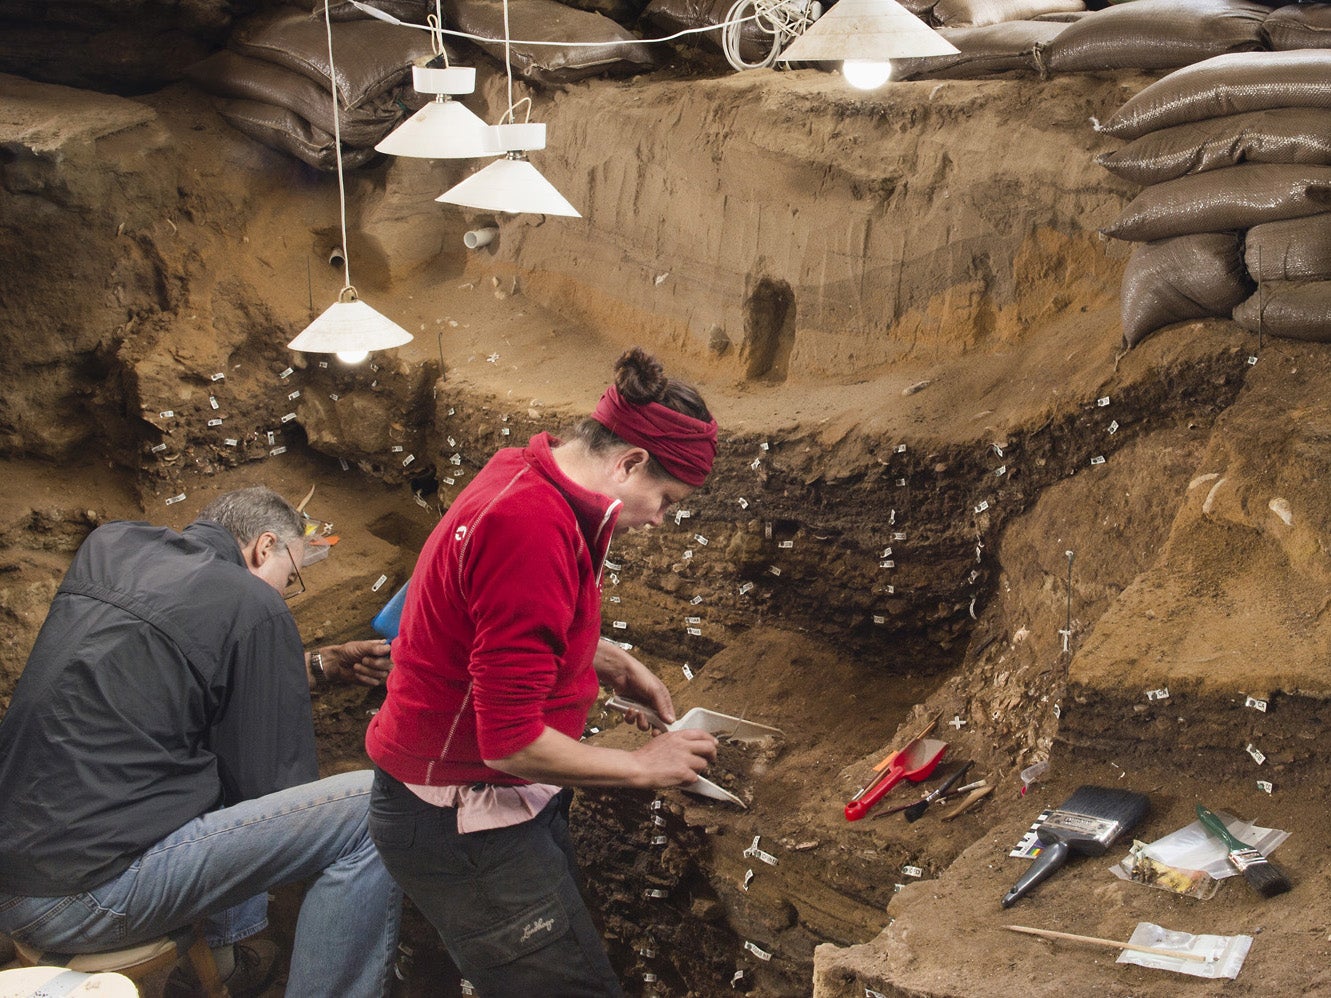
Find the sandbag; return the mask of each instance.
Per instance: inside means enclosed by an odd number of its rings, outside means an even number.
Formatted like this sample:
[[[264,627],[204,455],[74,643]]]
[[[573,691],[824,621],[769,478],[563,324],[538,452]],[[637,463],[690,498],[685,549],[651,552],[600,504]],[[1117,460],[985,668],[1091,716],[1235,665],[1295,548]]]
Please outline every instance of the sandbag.
[[[1227,54],[1185,67],[1153,83],[1125,103],[1106,123],[1095,122],[1097,130],[1121,139],[1135,139],[1150,131],[1208,118],[1283,107],[1331,108],[1331,51],[1305,50],[1301,51]]]
[[[1331,281],[1277,282],[1260,284],[1256,292],[1234,310],[1233,320],[1246,330],[1279,337],[1316,342],[1331,342]]]
[[[674,34],[682,30],[706,27],[720,24],[726,21],[734,0],[650,0],[643,12],[643,19],[659,31],[662,36]],[[751,22],[741,26],[740,56],[747,61],[756,62],[771,50],[772,36]],[[699,32],[691,37],[722,52],[721,30]]]
[[[282,66],[223,50],[191,67],[186,74],[188,79],[206,93],[220,97],[254,101],[291,110],[320,131],[331,135],[334,131],[332,94],[326,81],[322,84]],[[347,147],[360,148],[373,146],[389,133],[408,111],[419,108],[426,98],[407,87],[399,87],[364,102],[354,109],[339,111],[342,141]]]
[[[938,32],[958,48],[959,53],[939,56],[892,60],[893,78],[898,80],[928,78],[974,78],[1012,70],[1036,70],[1034,54],[1036,47],[1049,41],[1065,28],[1065,24],[1030,21],[1011,21],[982,27],[944,28]]]
[[[233,127],[266,146],[291,155],[313,167],[330,172],[337,168],[334,137],[318,129],[289,109],[247,100],[222,99],[217,102],[219,114]],[[343,150],[343,163],[347,169],[365,164],[376,155],[372,148]]]
[[[1122,281],[1121,310],[1124,349],[1130,349],[1153,331],[1176,322],[1213,316],[1229,318],[1233,309],[1250,295],[1255,285],[1249,279],[1240,255],[1240,240],[1237,233],[1202,233],[1135,245],[1129,259]]]
[[[1185,66],[1225,53],[1252,51],[1265,48],[1260,28],[1270,9],[1250,0],[1138,0],[1100,11],[1075,23],[1044,50],[1043,59],[1050,72],[1082,72],[1112,69],[1162,70]]]
[[[1312,215],[1331,210],[1331,167],[1249,164],[1183,177],[1145,188],[1124,210],[1117,222],[1101,230],[1106,236],[1133,241],[1150,241],[1195,233],[1244,229],[1266,222]]]
[[[1086,6],[1083,0],[938,0],[933,8],[933,16],[943,27],[978,27],[1011,21],[1028,20],[1038,15],[1059,12],[1071,12],[1084,11]]]
[[[1322,3],[1318,4],[1292,4],[1273,11],[1264,22],[1263,30],[1269,48],[1277,51],[1316,48],[1331,48],[1331,4]]]
[[[1189,174],[1238,165],[1242,163],[1331,164],[1331,114],[1311,108],[1280,108],[1187,123],[1148,133],[1113,152],[1100,155],[1096,161],[1118,177],[1143,185],[1159,183]]]
[[[428,15],[435,9],[433,0],[361,0],[368,6],[374,7],[400,20],[415,24],[424,24]],[[328,7],[329,18],[333,21],[343,21],[365,19],[373,16],[356,7],[348,0],[330,0]],[[321,20],[325,17],[325,0],[314,0],[311,16]]]
[[[1251,227],[1245,235],[1244,260],[1249,273],[1257,282],[1331,280],[1331,215],[1317,215],[1267,223]]]
[[[510,53],[513,72],[530,81],[548,87],[597,75],[630,75],[648,70],[654,65],[650,47],[639,41],[618,24],[598,14],[573,9],[553,0],[508,0],[510,37],[524,40],[602,43],[592,46],[511,45]],[[447,23],[458,30],[498,42],[477,44],[502,63],[504,56],[504,10],[501,0],[448,0],[442,5]]]
[[[340,22],[332,25],[333,45],[338,96],[344,108],[353,109],[385,92],[408,78],[413,60],[431,56],[431,37],[428,32],[408,29],[371,19]],[[278,64],[328,86],[329,79],[328,44],[325,24],[307,15],[283,12],[251,19],[233,33],[229,46],[244,55]]]

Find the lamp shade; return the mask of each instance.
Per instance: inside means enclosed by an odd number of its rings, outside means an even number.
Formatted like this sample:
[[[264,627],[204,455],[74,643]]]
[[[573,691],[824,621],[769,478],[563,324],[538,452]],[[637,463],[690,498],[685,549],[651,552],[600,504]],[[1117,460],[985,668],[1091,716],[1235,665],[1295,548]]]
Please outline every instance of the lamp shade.
[[[358,299],[354,288],[346,287],[342,292],[338,300],[321,314],[288,344],[288,348],[303,352],[354,355],[396,347],[411,341],[413,336],[403,328]]]
[[[506,158],[497,160],[468,177],[436,199],[440,202],[486,210],[513,213],[531,213],[575,217],[582,216],[540,173],[520,152],[510,152]]]
[[[377,144],[374,148],[379,152],[396,156],[437,159],[446,158],[471,158],[494,155],[495,151],[490,139],[486,122],[459,102],[443,98],[428,103]]]
[[[894,0],[839,0],[834,6],[786,48],[778,58],[788,62],[863,60],[879,62],[894,59],[954,54],[959,50]]]

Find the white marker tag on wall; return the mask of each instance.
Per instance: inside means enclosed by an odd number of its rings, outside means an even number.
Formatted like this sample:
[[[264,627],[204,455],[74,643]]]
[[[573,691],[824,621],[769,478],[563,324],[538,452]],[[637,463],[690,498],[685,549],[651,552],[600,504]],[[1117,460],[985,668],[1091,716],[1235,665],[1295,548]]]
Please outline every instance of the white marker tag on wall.
[[[867,987],[865,989],[865,998],[887,998],[884,994]]]
[[[649,972],[643,972],[642,978],[645,983],[655,983],[658,979],[657,974]]]
[[[447,416],[451,416],[455,415],[455,407],[449,407],[447,411]]]
[[[297,389],[288,394],[288,401],[293,401],[301,397],[301,391]]]
[[[686,634],[690,636],[702,636],[702,632],[700,628],[694,627],[686,627]]]
[[[705,547],[708,543],[708,539],[704,536],[700,534],[695,534],[693,539],[700,545]]]
[[[779,549],[793,549],[793,540],[785,540],[781,541],[777,545]]]
[[[760,960],[765,961],[770,961],[772,954],[760,948],[750,941],[745,940],[744,949],[751,953]]]
[[[886,623],[888,621],[884,615],[873,615],[872,620],[875,625],[881,625]]]
[[[680,524],[682,520],[691,518],[692,512],[688,510],[681,510],[676,511],[674,518],[676,525]]]
[[[161,453],[167,449],[167,445],[163,442],[153,446],[150,449],[152,453]]]
[[[731,979],[731,984],[732,990],[744,977],[744,972],[741,968],[740,970],[736,970]]]
[[[210,381],[215,382],[225,379],[225,372],[217,372],[211,375]]]
[[[612,627],[616,629],[622,630],[626,630],[628,626],[627,621],[617,620],[612,622]]]
[[[500,432],[502,436],[507,436],[511,435],[511,429],[508,427],[502,427]]]
[[[622,564],[611,561],[607,559],[603,564],[606,569],[613,571],[618,571],[622,570],[623,566]]]
[[[700,617],[690,616],[685,618],[686,624],[696,625],[700,625],[702,622]]]
[[[750,504],[746,498],[740,497],[737,501],[738,505],[743,509],[747,510]]]
[[[884,548],[879,557],[882,558],[890,558],[893,554],[893,550],[890,546],[885,548]]]
[[[656,956],[657,952],[654,947],[644,946],[637,950],[639,955],[645,957],[643,958],[651,959]]]
[[[220,406],[215,396],[209,396],[209,402],[212,409],[216,410],[220,408]]]
[[[764,441],[759,444],[759,450],[765,453],[769,451],[770,447],[768,442]]]
[[[1055,704],[1052,709],[1052,712],[1056,720],[1061,718],[1061,707],[1059,704]]]
[[[207,426],[212,427],[216,427],[222,425],[224,421],[222,418],[215,418],[207,421]]]
[[[745,595],[755,588],[755,584],[751,582],[745,582],[740,586],[738,591],[740,595]]]
[[[613,585],[619,585],[620,581],[619,575],[615,573],[610,574],[610,579]]]
[[[297,414],[294,412],[289,412],[281,417],[281,422],[284,424],[289,422],[297,418]]]
[[[694,674],[689,664],[685,663],[682,670],[686,680],[690,681],[694,678]]]
[[[234,438],[227,438],[223,441],[225,445],[231,447],[237,447],[239,443],[238,439]]]
[[[891,569],[895,567],[895,560],[890,559],[880,561],[880,568],[887,569]]]
[[[280,445],[269,450],[270,456],[278,456],[285,453],[287,449],[285,445]]]
[[[451,435],[446,438],[447,443],[450,448],[456,447],[456,441]]]
[[[1101,455],[1090,458],[1090,464],[1093,466],[1103,465],[1106,461],[1105,457]]]
[[[340,400],[340,395],[336,393],[330,393],[329,398],[336,403]]]
[[[1105,396],[1097,399],[1095,404],[1099,407],[1105,407],[1109,405],[1111,400],[1109,396]]]
[[[1116,420],[1112,420],[1109,426],[1106,431],[1111,435],[1115,434],[1119,430],[1120,426]]]
[[[1266,759],[1265,755],[1253,745],[1250,742],[1246,747],[1246,751],[1250,756],[1258,765],[1262,765]]]
[[[1168,687],[1147,691],[1146,696],[1149,701],[1159,701],[1169,699],[1170,695]]]
[[[660,814],[654,814],[651,819],[654,826],[657,827],[663,827],[666,825],[666,821]]]
[[[456,466],[460,466],[462,462],[462,456],[456,453],[450,456],[449,461],[450,464]]]
[[[898,445],[895,449],[895,453],[902,454],[907,453],[907,445],[903,443]]]
[[[1258,363],[1258,358],[1254,355],[1250,355],[1247,359],[1248,366],[1254,366]]]
[[[349,464],[345,458],[339,458],[339,463],[342,471],[349,471]]]
[[[894,585],[888,585],[884,587],[884,592],[889,595],[895,595],[895,589]]]
[[[402,445],[390,445],[390,453],[399,453],[403,452],[404,448]]]
[[[294,369],[292,367],[288,367],[279,374],[279,379],[285,379],[294,373]]]
[[[386,574],[381,574],[381,575],[372,586],[372,592],[378,592],[387,581],[387,578]]]
[[[415,459],[414,454],[408,454],[402,461],[403,468],[409,466]]]
[[[621,597],[613,595],[609,597],[609,602],[613,604],[618,604],[622,603]]]
[[[457,481],[453,478],[448,476],[442,476],[441,481],[450,486],[454,485]]]
[[[1245,701],[1244,706],[1250,708],[1263,712],[1267,712],[1268,701],[1248,696]]]
[[[896,481],[896,487],[905,487],[907,484],[907,480],[904,478],[897,478]]]
[[[741,885],[743,890],[747,892],[753,880],[755,875],[752,868],[748,868],[745,874]]]
[[[661,810],[664,806],[664,801],[659,798],[655,798],[648,807],[653,812]]]
[[[903,876],[915,878],[922,878],[924,872],[922,868],[912,865],[907,865],[902,867],[902,872]]]
[[[779,860],[773,855],[764,851],[759,847],[759,843],[761,836],[755,836],[750,846],[744,851],[742,855],[747,858],[756,858],[762,862],[772,866],[778,865]]]
[[[686,561],[692,559],[694,552],[690,549],[686,549],[682,554],[682,559]]]
[[[321,369],[328,369],[328,361],[319,361],[317,366]]]
[[[991,506],[987,500],[983,500],[974,508],[974,512],[978,514],[988,510]]]
[[[999,467],[995,472],[995,477],[1001,477],[1006,474],[1007,469],[1005,465]]]
[[[159,412],[159,417],[165,419],[170,418],[174,418],[175,415],[174,410],[164,410]]]
[[[185,493],[182,493],[166,499],[165,504],[169,506],[183,501],[187,498]]]
[[[1256,781],[1257,788],[1270,796],[1273,792],[1273,784],[1268,781]]]
[[[781,569],[777,566],[769,566],[768,572],[774,576],[779,577],[782,573]]]
[[[645,897],[651,899],[663,899],[668,897],[668,891],[658,888],[653,888],[645,890]]]
[[[760,469],[761,465],[761,458],[755,458],[750,465],[751,470],[756,471]]]
[[[1002,458],[1004,455],[1004,450],[1003,446],[997,443],[991,445],[994,452],[998,457]]]
[[[690,601],[690,605],[696,606],[703,603],[703,597],[700,595],[695,595]]]

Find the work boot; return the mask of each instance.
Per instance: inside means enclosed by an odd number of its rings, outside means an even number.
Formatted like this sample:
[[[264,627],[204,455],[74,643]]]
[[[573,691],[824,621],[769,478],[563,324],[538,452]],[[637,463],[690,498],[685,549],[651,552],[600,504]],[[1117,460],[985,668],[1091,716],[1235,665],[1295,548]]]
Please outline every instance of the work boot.
[[[232,972],[222,980],[232,998],[257,998],[274,979],[278,968],[279,949],[273,942],[262,939],[251,939],[233,945],[235,963]],[[164,987],[163,998],[202,998],[204,993],[191,965],[185,960],[171,972]]]

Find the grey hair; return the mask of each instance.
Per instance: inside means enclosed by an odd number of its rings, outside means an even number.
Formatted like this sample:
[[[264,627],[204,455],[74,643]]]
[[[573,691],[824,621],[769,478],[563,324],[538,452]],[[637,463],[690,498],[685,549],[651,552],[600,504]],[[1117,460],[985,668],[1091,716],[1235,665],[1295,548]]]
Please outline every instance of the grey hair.
[[[301,515],[281,496],[266,486],[258,485],[226,493],[213,500],[200,511],[198,519],[213,520],[228,529],[243,548],[265,531],[275,534],[281,542],[288,544],[302,538],[304,533]]]

